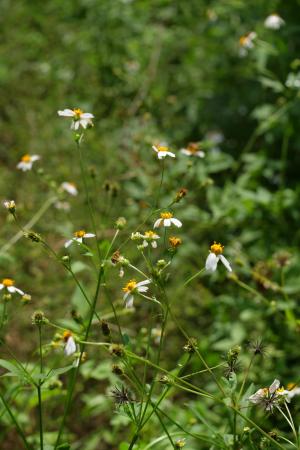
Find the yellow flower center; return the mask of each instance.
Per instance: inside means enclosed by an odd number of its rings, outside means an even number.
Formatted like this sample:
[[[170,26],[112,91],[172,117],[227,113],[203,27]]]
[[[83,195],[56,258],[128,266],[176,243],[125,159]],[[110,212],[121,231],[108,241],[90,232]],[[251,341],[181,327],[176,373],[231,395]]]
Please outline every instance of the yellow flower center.
[[[156,147],[159,153],[160,152],[165,152],[169,150],[170,149],[166,146],[158,146]]]
[[[68,339],[70,339],[68,338],[72,336],[72,332],[68,330],[64,332],[63,335],[63,339],[66,343]]]
[[[6,287],[10,287],[14,285],[14,280],[9,278],[6,278],[2,280],[2,284]]]
[[[137,282],[135,280],[131,280],[121,289],[125,292],[131,292],[136,288]]]
[[[169,212],[163,212],[165,213],[161,213],[160,216],[162,219],[171,219],[173,216],[173,214]]]
[[[86,233],[85,230],[79,230],[74,232],[74,236],[77,238],[82,238],[84,237]]]
[[[31,160],[31,156],[29,154],[25,154],[21,159],[22,162],[30,162]]]
[[[180,244],[181,246],[182,240],[180,238],[172,236],[172,237],[169,238],[169,242],[170,244],[173,248],[177,248]]]
[[[199,144],[197,143],[192,142],[188,144],[187,150],[194,154],[198,152],[196,151],[199,151]]]
[[[73,111],[75,115],[74,119],[76,120],[80,119],[81,114],[83,114],[83,112],[80,108],[76,108],[74,109],[73,110]]]
[[[217,242],[215,240],[214,243],[210,248],[211,252],[215,254],[216,255],[222,254],[224,249],[224,246],[219,243],[215,243]]]
[[[284,387],[280,387],[282,388],[278,388],[276,391],[276,393],[280,394],[280,393],[284,392],[285,388],[284,390]]]
[[[150,230],[151,231],[146,231],[145,233],[145,237],[150,238],[155,238],[153,237],[157,234],[155,233],[154,232]]]

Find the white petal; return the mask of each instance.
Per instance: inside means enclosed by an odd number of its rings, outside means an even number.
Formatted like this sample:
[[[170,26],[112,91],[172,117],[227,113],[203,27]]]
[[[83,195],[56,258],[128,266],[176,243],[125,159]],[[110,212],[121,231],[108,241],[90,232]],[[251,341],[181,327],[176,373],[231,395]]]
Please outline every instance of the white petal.
[[[164,219],[159,218],[159,220],[158,218],[154,224],[154,228],[156,228],[160,226],[163,220]]]
[[[138,282],[136,286],[138,287],[141,286],[146,285],[151,283],[151,280],[143,280],[145,281]]]
[[[0,289],[1,291],[4,287],[4,285],[2,284],[0,284]]]
[[[68,339],[64,349],[64,352],[66,356],[69,356],[76,352],[76,344],[72,336],[71,335]]]
[[[228,261],[223,255],[219,255],[219,258],[223,264],[229,272],[232,272],[232,269],[229,262]]]
[[[81,119],[78,121],[78,122],[85,130],[90,122],[90,120],[88,119]]]
[[[146,286],[141,286],[137,288],[138,292],[142,293],[143,292],[147,292],[149,288]]]
[[[142,245],[145,249],[148,245],[148,243],[145,239],[142,244]]]
[[[128,295],[125,300],[125,296],[124,295],[125,304],[125,308],[131,308],[133,307],[134,297],[133,295]]]
[[[68,241],[64,244],[64,247],[67,248],[73,243],[73,239],[72,239]]]
[[[152,148],[154,151],[158,153],[159,151],[156,146],[153,145]]]
[[[189,149],[184,149],[184,148],[180,150],[181,153],[185,155],[190,156],[191,155],[191,151],[187,150]]]
[[[91,238],[95,237],[95,234],[91,233],[86,233],[84,236],[84,238]]]
[[[217,268],[218,260],[217,256],[213,253],[209,253],[209,254],[206,260],[205,266],[206,270],[210,272],[214,272]]]
[[[166,156],[167,155],[174,158],[177,156],[173,153],[171,152],[166,152]]]
[[[24,292],[20,289],[15,287],[15,292],[19,293],[20,295],[24,295]]]
[[[15,293],[16,292],[16,288],[14,286],[11,286],[7,287],[7,290],[11,293]]]
[[[151,244],[153,248],[157,248],[157,242],[155,241],[154,240]]]
[[[277,379],[275,379],[269,388],[269,391],[272,395],[280,386],[280,381]]]
[[[173,219],[164,219],[163,221],[163,225],[166,227],[170,227],[172,222],[170,221]]]
[[[181,221],[179,221],[179,220],[175,218],[172,218],[170,219],[171,221],[175,226],[180,228],[182,225]]]
[[[65,109],[61,111],[58,111],[58,115],[60,116],[69,117],[73,117],[75,115],[74,111],[73,111],[69,109]]]
[[[41,157],[38,155],[32,155],[31,158],[32,163],[33,162],[40,159]]]
[[[81,114],[80,118],[83,119],[93,119],[94,117],[94,115],[90,113],[85,113]]]
[[[165,158],[167,154],[167,152],[161,151],[159,151],[158,154],[158,159],[160,159],[160,160]]]
[[[205,153],[202,151],[197,151],[196,155],[197,157],[204,158],[205,157]]]

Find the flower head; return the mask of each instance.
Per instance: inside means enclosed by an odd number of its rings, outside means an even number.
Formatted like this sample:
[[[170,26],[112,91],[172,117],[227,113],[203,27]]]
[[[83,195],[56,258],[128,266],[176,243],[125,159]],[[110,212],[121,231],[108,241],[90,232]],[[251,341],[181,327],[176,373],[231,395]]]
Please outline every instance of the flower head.
[[[76,108],[72,110],[70,109],[66,109],[58,111],[58,115],[64,117],[68,117],[72,118],[71,129],[74,130],[78,130],[80,126],[85,129],[89,126],[93,126],[93,124],[92,119],[94,118],[94,114],[88,113],[83,112],[80,108]]]
[[[247,34],[242,36],[239,38],[240,54],[242,57],[247,55],[248,51],[254,47],[254,40],[256,39],[257,35],[255,32],[251,32]]]
[[[3,203],[4,207],[12,214],[14,214],[16,209],[16,205],[14,200],[5,200]]]
[[[144,239],[143,242],[143,247],[147,247],[148,245],[149,242],[153,248],[157,248],[157,243],[156,241],[161,237],[151,230],[148,231],[146,231],[142,237]]]
[[[224,246],[219,243],[216,243],[216,241],[214,241],[214,245],[213,243],[210,248],[210,252],[206,260],[205,267],[207,271],[212,272],[216,271],[218,262],[221,260],[221,261],[228,271],[231,272],[232,270],[230,264],[223,254]]]
[[[273,13],[266,18],[264,22],[264,26],[267,28],[276,30],[281,28],[285,23],[285,22],[278,14],[274,13]]]
[[[158,146],[153,145],[152,148],[157,154],[158,159],[163,159],[167,156],[169,156],[173,158],[175,158],[175,154],[169,151],[169,147],[164,145],[156,145]]]
[[[267,388],[262,388],[248,398],[251,403],[260,405],[267,411],[273,411],[274,406],[276,406],[288,399],[288,391],[281,387],[280,389],[280,380],[275,379],[271,385]]]
[[[77,187],[76,187],[75,183],[68,182],[64,182],[61,184],[61,188],[66,192],[73,196],[76,196],[78,193]]]
[[[64,246],[65,246],[65,248],[69,247],[73,242],[78,242],[76,243],[82,244],[83,243],[83,239],[91,238],[95,237],[95,234],[91,233],[86,233],[85,230],[79,230],[74,232],[74,237],[66,242]]]
[[[24,294],[24,292],[18,288],[14,286],[15,282],[13,279],[9,278],[4,278],[0,284],[0,290],[4,289],[10,293],[17,293],[23,296]]]
[[[199,149],[201,148],[200,143],[190,142],[186,148],[183,148],[180,150],[182,154],[186,155],[187,156],[194,156],[202,158],[206,155],[205,154],[202,150]]]
[[[145,286],[151,282],[150,280],[146,280],[139,282],[135,281],[137,280],[131,279],[122,289],[125,293],[123,297],[125,303],[125,307],[130,309],[133,305],[134,297],[135,294],[147,292],[149,288]]]
[[[65,355],[68,356],[69,356],[76,352],[76,345],[72,332],[68,330],[63,333],[63,341],[65,342],[64,351]]]
[[[17,164],[17,168],[23,171],[26,171],[31,170],[34,162],[40,159],[40,156],[35,154],[35,155],[26,154],[22,156],[21,161]]]
[[[178,219],[174,218],[172,213],[168,212],[163,212],[161,213],[160,214],[160,218],[156,220],[154,224],[154,228],[161,227],[159,226],[169,227],[173,224],[174,225],[177,227],[181,227],[183,225],[182,224]]]
[[[182,240],[179,238],[174,236],[170,236],[172,237],[169,237],[169,243],[172,248],[175,249],[181,245],[182,244]]]

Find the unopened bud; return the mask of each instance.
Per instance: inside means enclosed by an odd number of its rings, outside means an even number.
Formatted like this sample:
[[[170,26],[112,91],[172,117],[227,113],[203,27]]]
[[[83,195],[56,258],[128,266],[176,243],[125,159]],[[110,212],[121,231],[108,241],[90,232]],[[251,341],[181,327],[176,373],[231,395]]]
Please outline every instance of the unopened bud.
[[[43,325],[48,323],[48,319],[45,316],[43,312],[44,311],[35,311],[32,316],[32,324],[39,326]]]

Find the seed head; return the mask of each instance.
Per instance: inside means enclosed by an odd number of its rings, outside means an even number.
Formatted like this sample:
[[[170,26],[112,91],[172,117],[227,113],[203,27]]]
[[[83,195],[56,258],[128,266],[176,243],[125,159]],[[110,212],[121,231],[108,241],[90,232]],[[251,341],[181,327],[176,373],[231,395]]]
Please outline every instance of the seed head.
[[[44,311],[35,311],[32,316],[32,324],[39,326],[43,325],[48,323],[48,319],[45,316],[43,312]]]
[[[24,237],[31,240],[33,242],[34,242],[38,243],[42,241],[42,237],[37,233],[31,230],[29,230],[24,232]]]

